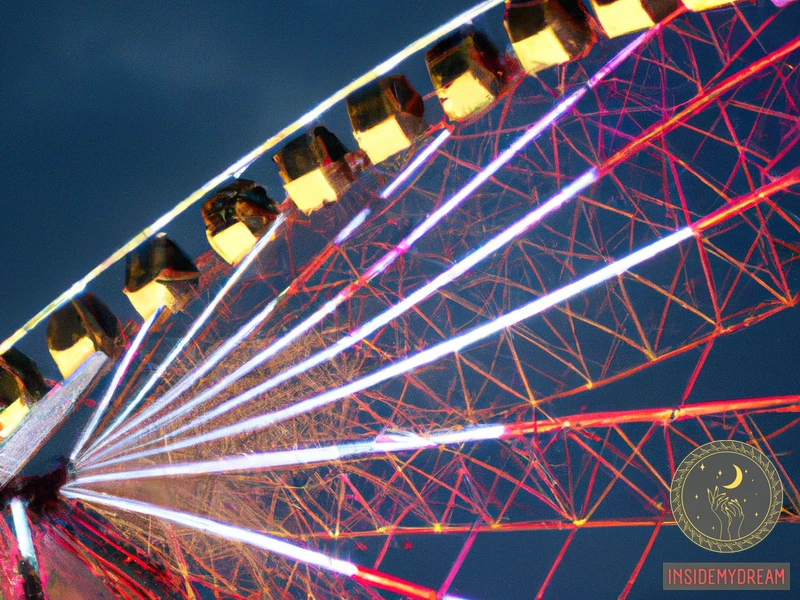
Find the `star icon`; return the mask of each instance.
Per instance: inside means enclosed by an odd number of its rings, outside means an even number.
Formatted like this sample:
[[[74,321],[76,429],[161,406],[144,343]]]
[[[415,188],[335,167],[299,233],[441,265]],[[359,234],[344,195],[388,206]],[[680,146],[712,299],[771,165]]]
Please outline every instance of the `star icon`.
[[[696,494],[695,497],[697,499],[700,497]]]
[[[701,470],[704,470],[705,468],[704,464],[701,464]]]
[[[722,475],[722,471],[721,470],[718,472],[718,476],[721,476]]]

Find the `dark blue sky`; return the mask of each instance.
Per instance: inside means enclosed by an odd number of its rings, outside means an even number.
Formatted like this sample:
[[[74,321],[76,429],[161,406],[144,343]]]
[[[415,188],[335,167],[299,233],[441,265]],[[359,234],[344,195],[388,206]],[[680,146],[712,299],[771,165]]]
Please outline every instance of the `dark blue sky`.
[[[61,5],[38,3],[0,3],[0,192],[0,340],[9,334],[128,239],[222,169],[334,91],[424,33],[478,1],[474,0],[265,0],[221,3],[163,2],[112,3],[96,1]],[[796,392],[800,383],[792,332],[797,330],[797,316],[788,312],[717,345],[697,386],[696,400]],[[461,580],[480,597],[489,599],[508,571],[508,597],[525,598],[527,589],[519,571],[530,568],[533,594],[565,535],[542,534],[542,560],[529,537],[480,536]],[[619,568],[610,549],[618,546],[628,559],[643,546],[652,530],[634,528],[623,532],[608,530],[582,535],[559,575],[558,588],[575,595],[586,591],[584,559],[596,568],[616,572],[623,581],[631,574],[628,562]],[[637,589],[659,597],[661,562],[682,560],[715,561],[720,558],[696,548],[675,528],[668,528],[659,538]],[[736,560],[790,560],[798,556],[794,537],[784,524],[761,546]],[[198,228],[186,235],[179,229],[174,235],[192,256],[207,249],[196,209],[181,226]],[[660,394],[647,383],[658,379],[649,371],[637,379],[599,393],[611,403],[620,392]],[[100,295],[119,312],[126,306],[119,268]],[[46,375],[56,377],[39,334],[22,347],[41,362]],[[494,574],[493,582],[477,580],[487,566]],[[355,145],[347,132],[336,129],[351,148]],[[264,182],[279,196],[278,180]],[[662,391],[666,405],[675,398]],[[594,590],[603,598],[608,590]]]
[[[218,172],[336,90],[437,25],[475,4],[473,0],[339,1],[297,0],[211,3],[171,2],[104,3],[3,3],[0,12],[3,34],[0,38],[0,156],[0,278],[4,288],[0,298],[0,337],[4,338],[122,244]],[[205,243],[203,236],[176,235],[181,243],[188,244],[190,238]],[[353,140],[346,132],[337,131],[352,148]],[[278,180],[265,182],[278,194]],[[193,255],[208,248],[187,248]],[[192,215],[200,229],[199,213]]]

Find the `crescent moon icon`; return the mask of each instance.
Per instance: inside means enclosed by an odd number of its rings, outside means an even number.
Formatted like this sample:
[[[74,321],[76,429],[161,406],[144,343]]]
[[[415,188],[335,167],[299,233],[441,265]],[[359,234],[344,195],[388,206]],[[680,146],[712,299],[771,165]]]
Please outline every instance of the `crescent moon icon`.
[[[741,469],[735,464],[733,466],[736,471],[736,475],[734,480],[731,484],[723,486],[724,488],[729,489],[733,489],[739,486],[742,481],[743,477]]]

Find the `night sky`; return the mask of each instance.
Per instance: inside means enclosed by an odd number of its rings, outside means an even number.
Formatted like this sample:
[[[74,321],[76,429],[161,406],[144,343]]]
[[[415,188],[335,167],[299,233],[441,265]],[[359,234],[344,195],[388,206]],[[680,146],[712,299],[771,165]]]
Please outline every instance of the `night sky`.
[[[0,299],[0,335],[3,339],[121,245],[209,179],[323,99],[415,39],[474,4],[474,0],[337,2],[296,0],[275,2],[194,3],[190,2],[115,4],[96,2],[75,4],[3,3],[0,12],[3,34],[0,45],[0,173],[3,213],[0,223],[0,279],[5,283]],[[198,209],[188,212],[184,230],[169,229],[172,236],[193,256],[209,249],[203,235],[195,235],[202,225]],[[103,299],[124,319],[125,315],[121,269],[117,281],[104,279]],[[44,364],[46,356],[36,344],[21,346]],[[276,197],[283,197],[278,178],[264,182]],[[348,131],[336,130],[351,147],[355,145]]]
[[[127,240],[228,165],[346,83],[442,22],[475,4],[476,0],[263,1],[222,3],[162,2],[0,3],[0,206],[0,340],[7,336]],[[796,393],[800,388],[796,335],[799,318],[795,309],[717,343],[695,389],[693,401]],[[459,581],[478,598],[531,598],[567,534],[547,531],[541,535],[479,536]],[[632,568],[615,560],[615,550],[630,557],[646,544],[651,528],[579,532],[554,583],[555,597],[616,597],[620,590],[593,589],[586,569],[618,574],[623,586]],[[664,406],[674,402],[698,356],[660,366],[586,397],[599,404],[646,395]],[[674,526],[661,532],[632,597],[661,597],[662,562],[725,560],[695,546]],[[739,561],[800,562],[796,531],[780,524],[764,543],[735,557]],[[169,232],[193,256],[207,250],[198,209]],[[95,290],[124,320],[133,316],[122,293],[122,268],[116,268]],[[57,377],[40,329],[20,346],[39,362],[46,377]],[[452,558],[431,555],[432,570],[447,569]],[[278,179],[264,182],[275,197],[282,197]],[[352,149],[355,145],[348,131],[336,130]],[[681,597],[729,597],[711,592]],[[477,579],[489,570],[492,580]]]

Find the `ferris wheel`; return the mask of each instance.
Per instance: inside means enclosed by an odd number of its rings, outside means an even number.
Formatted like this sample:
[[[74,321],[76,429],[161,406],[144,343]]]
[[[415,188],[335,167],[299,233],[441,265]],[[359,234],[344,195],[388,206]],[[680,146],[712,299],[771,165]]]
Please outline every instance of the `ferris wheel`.
[[[493,598],[642,596],[661,567],[652,550],[675,524],[668,493],[677,465],[693,448],[714,440],[742,440],[762,450],[776,466],[785,490],[778,530],[800,519],[795,452],[800,396],[702,397],[694,390],[719,344],[796,304],[799,286],[800,222],[793,207],[800,193],[800,35],[792,24],[799,7],[711,1],[490,1],[448,22],[342,90],[203,186],[71,288],[4,343],[0,360],[0,470],[8,520],[0,520],[5,560],[0,595],[10,598]],[[32,477],[20,473],[78,405],[91,405],[90,415],[55,471]],[[92,291],[93,281],[124,257],[127,279],[119,285],[141,318],[124,326]],[[46,323],[48,349],[64,380],[51,384],[14,345],[38,323]],[[190,258],[168,234],[169,222],[190,210],[212,249]],[[287,197],[273,198],[256,175],[266,161],[275,162]],[[417,90],[402,72],[414,62],[428,69],[431,87]],[[337,131],[325,120],[336,108],[345,111],[353,131]],[[592,573],[588,583],[576,583],[575,572]]]

